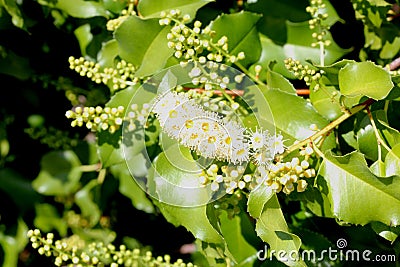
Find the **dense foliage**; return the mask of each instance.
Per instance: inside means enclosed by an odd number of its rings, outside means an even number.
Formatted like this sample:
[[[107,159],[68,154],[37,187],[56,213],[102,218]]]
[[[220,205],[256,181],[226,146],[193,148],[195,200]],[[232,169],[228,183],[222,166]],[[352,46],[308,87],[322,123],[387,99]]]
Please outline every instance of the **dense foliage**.
[[[399,2],[394,0],[309,1],[269,0],[225,1],[193,0],[55,0],[19,1],[1,0],[0,5],[0,74],[3,90],[0,101],[0,262],[5,266],[180,266],[342,266],[369,265],[397,266],[400,256],[400,87],[400,39]]]

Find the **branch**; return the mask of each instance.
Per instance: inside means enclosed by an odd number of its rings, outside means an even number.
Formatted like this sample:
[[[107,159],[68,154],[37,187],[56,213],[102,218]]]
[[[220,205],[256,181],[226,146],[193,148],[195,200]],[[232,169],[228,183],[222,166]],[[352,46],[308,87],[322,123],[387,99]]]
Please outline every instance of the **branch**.
[[[287,148],[283,154],[277,156],[275,160],[280,161],[285,157],[294,151],[295,151],[308,144],[313,142],[319,138],[325,135],[327,135],[335,128],[350,117],[356,113],[364,109],[372,104],[376,100],[370,99],[369,99],[364,102],[356,106],[355,106],[348,110],[346,109],[342,115],[338,118],[330,123],[322,129],[313,135]]]

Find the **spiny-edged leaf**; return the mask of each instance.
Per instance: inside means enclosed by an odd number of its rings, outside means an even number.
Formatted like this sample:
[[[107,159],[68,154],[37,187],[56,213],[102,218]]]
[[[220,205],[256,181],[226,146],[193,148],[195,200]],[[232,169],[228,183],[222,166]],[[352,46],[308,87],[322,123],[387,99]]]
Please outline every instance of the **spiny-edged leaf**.
[[[28,231],[28,227],[22,219],[18,219],[18,222],[15,236],[6,235],[0,230],[0,246],[2,250],[4,258],[2,260],[2,267],[9,267],[18,266],[19,259],[21,251],[23,250],[28,242],[28,240],[26,237]]]
[[[303,251],[302,252],[303,260],[307,262],[308,266],[316,266],[311,264],[315,259],[314,254],[319,256],[322,258],[318,258],[318,263],[325,266],[331,266],[332,261],[327,254],[325,255],[324,251],[328,251],[330,247],[331,248],[335,246],[333,243],[328,240],[328,238],[317,232],[312,231],[306,228],[297,227],[292,229],[294,233],[301,237],[302,243],[302,247]],[[307,254],[305,251],[311,252]]]
[[[392,243],[397,239],[400,234],[400,227],[397,226],[397,227],[388,226],[382,223],[378,222],[372,222],[371,224],[371,228],[379,235]]]
[[[339,85],[341,93],[346,96],[357,96],[361,95],[370,97],[376,100],[380,100],[385,98],[390,92],[394,85],[392,81],[389,73],[381,67],[376,65],[372,62],[358,62],[350,63],[340,70],[338,75],[339,81]]]
[[[262,212],[256,223],[256,231],[260,238],[270,246],[270,250],[275,252],[274,255],[279,261],[289,266],[306,266],[303,261],[294,261],[288,255],[293,251],[299,251],[301,245],[301,241],[299,237],[291,233],[290,233],[276,194],[274,194],[265,204]],[[278,253],[278,251],[285,251],[288,253]]]
[[[172,1],[158,0],[147,0],[145,1],[140,1],[138,6],[138,10],[141,16],[145,18],[154,18],[160,17],[161,12],[163,11],[168,13],[171,10],[179,10],[183,16],[187,14],[192,18],[194,18],[198,9],[210,2],[213,0],[176,0]]]
[[[64,237],[67,233],[68,226],[65,220],[59,216],[58,212],[55,206],[47,203],[40,204],[35,204],[35,213],[36,215],[34,221],[34,226],[40,229],[45,232],[50,232],[56,229],[60,235],[60,236]]]
[[[76,193],[74,199],[75,197],[75,202],[79,207],[81,211],[83,217],[88,218],[89,220],[90,225],[93,226],[98,223],[98,222],[100,218],[101,214],[100,210],[98,206],[93,200],[93,196],[91,192],[91,190],[97,186],[99,186],[97,179],[93,179],[95,180],[92,180]]]
[[[247,210],[249,213],[253,218],[259,218],[261,215],[264,208],[264,206],[274,194],[273,190],[269,187],[260,185],[251,191],[249,195],[247,206]]]
[[[374,128],[371,123],[369,116],[366,114],[360,123],[360,128],[357,133],[357,146],[360,151],[365,154],[367,158],[376,161],[378,158],[378,143],[376,135]],[[376,129],[379,135],[388,145],[392,147],[400,143],[400,135],[399,131],[391,127],[388,123],[388,119],[385,111],[381,110],[377,110],[372,112],[372,117],[375,123]],[[381,158],[385,157],[387,152],[384,148],[381,153]]]
[[[213,243],[223,243],[223,238],[221,234],[213,227],[208,219],[206,211],[207,207],[206,206],[190,207],[186,207],[172,206],[158,201],[154,201],[155,204],[160,210],[163,215],[168,221],[176,226],[183,226],[189,231],[193,234],[193,236],[203,241]]]
[[[230,252],[234,257],[236,262],[235,266],[253,266],[253,262],[257,259],[256,254],[257,253],[256,249],[249,244],[244,238],[242,232],[241,219],[238,215],[233,218],[228,218],[227,213],[223,212],[219,217],[220,219],[220,223],[221,231]]]
[[[41,161],[41,169],[39,174],[35,180],[32,183],[33,188],[38,192],[44,195],[63,196],[73,193],[78,187],[80,178],[82,173],[80,169],[81,164],[76,154],[72,151],[66,150],[68,151],[53,151],[44,155]]]
[[[109,41],[102,44],[102,49],[98,52],[97,57],[97,63],[101,65],[99,66],[106,67],[114,67],[114,61],[117,56],[118,56],[119,50],[118,44],[116,40],[114,39],[113,39]]]
[[[74,34],[76,37],[79,43],[80,49],[82,56],[85,56],[86,54],[86,49],[88,45],[89,45],[93,38],[93,36],[91,32],[91,27],[89,23],[88,23],[81,26],[74,30]]]
[[[292,83],[291,83],[284,77],[281,74],[271,70],[269,67],[266,72],[266,77],[265,79],[267,83],[267,87],[270,89],[279,89],[279,90],[287,93],[290,94],[297,95],[296,90],[293,85]]]
[[[19,2],[12,0],[1,0],[0,3],[0,7],[4,8],[11,17],[12,21],[13,24],[17,27],[22,28],[20,29],[25,28],[24,25],[24,20],[20,10],[17,4]]]
[[[145,19],[135,16],[130,16],[118,27],[114,34],[119,46],[121,58],[135,65],[138,69],[135,75],[139,77],[150,75],[162,69],[165,65],[168,59],[172,54],[174,50],[167,46],[167,35],[170,30],[171,26],[161,26],[158,19]]]
[[[391,43],[388,41],[386,41],[379,55],[380,58],[387,59],[391,59],[395,57],[398,53],[400,49],[400,37],[395,37],[392,43]]]
[[[119,192],[125,196],[131,199],[133,206],[139,210],[142,210],[148,213],[154,213],[154,207],[152,203],[144,190],[144,185],[139,185],[138,182],[130,172],[125,163],[121,163],[123,164],[112,166],[110,169],[114,176],[118,177],[119,181]],[[147,172],[147,169],[144,162],[140,161],[137,167],[143,169]],[[136,168],[136,166],[132,166],[131,171],[134,171]],[[142,155],[141,153],[137,156]]]
[[[201,169],[194,160],[188,148],[182,147],[175,143],[159,155],[154,162],[154,171],[148,183],[153,183],[154,187],[149,193],[160,201],[173,205],[185,207],[190,207],[204,205],[211,201],[213,194],[209,186],[203,187],[200,179]]]
[[[73,17],[80,18],[89,18],[99,16],[108,17],[108,14],[102,3],[97,2],[93,1],[77,0],[59,0],[54,3],[48,2],[50,6],[59,9],[65,12],[69,15]]]
[[[207,204],[210,200],[211,194],[210,190],[205,187],[201,188],[198,174],[201,170],[194,161],[188,149],[181,147],[171,146],[164,152],[160,153],[154,162],[154,168],[150,169],[148,180],[148,188],[150,195],[154,198],[153,202],[157,205],[164,216],[169,222],[177,226],[182,225],[192,233],[197,238],[203,241],[211,243],[223,243],[223,238],[210,221],[207,215]]]
[[[310,90],[310,100],[314,107],[318,112],[320,114],[325,118],[331,121],[335,119],[340,116],[342,112],[340,104],[340,94],[335,87],[322,84],[321,88],[317,90]]]
[[[319,174],[326,182],[329,190],[328,195],[331,201],[331,205],[334,215],[341,221],[348,223],[364,225],[373,221],[378,221],[390,225],[399,225],[400,221],[400,177],[396,176],[381,178],[371,173],[364,157],[360,152],[353,152],[344,156],[335,156],[329,150],[325,155]]]
[[[213,35],[213,41],[216,42],[225,35],[228,39],[228,47],[230,54],[236,55],[240,52],[245,52],[245,59],[240,61],[241,64],[246,65],[253,63],[260,57],[261,50],[261,46],[256,25],[261,16],[254,13],[241,11],[240,13],[228,14],[224,14],[220,16],[211,23],[211,29],[216,32],[214,37]]]

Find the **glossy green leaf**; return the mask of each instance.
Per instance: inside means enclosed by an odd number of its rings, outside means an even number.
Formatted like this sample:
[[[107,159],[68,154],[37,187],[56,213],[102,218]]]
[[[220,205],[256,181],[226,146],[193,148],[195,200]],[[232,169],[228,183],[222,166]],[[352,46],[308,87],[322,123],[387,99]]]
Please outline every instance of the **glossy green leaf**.
[[[52,151],[42,157],[41,164],[41,169],[39,174],[35,180],[32,183],[33,188],[38,192],[44,195],[54,195],[64,196],[73,193],[79,186],[79,181],[82,173],[80,169],[81,164],[76,154],[72,151],[66,150],[68,151]]]
[[[223,212],[220,216],[220,223],[221,231],[230,252],[234,257],[236,262],[235,266],[253,266],[253,262],[257,259],[257,250],[248,243],[244,238],[242,232],[241,219],[238,215],[233,218],[228,218],[227,213]]]
[[[93,179],[95,180],[92,180],[76,193],[74,198],[76,203],[79,207],[81,211],[82,216],[86,218],[88,218],[90,225],[93,226],[97,224],[100,218],[101,214],[101,212],[97,204],[94,202],[92,190],[97,186],[99,186],[97,179]]]
[[[400,176],[400,144],[395,145],[390,152],[386,155],[385,162],[385,171],[386,176],[390,176],[395,175]]]
[[[266,73],[266,77],[267,87],[270,89],[279,89],[279,90],[287,93],[290,94],[296,95],[297,93],[292,83],[291,83],[284,77],[281,74],[271,70],[268,68]]]
[[[81,18],[89,18],[99,16],[108,17],[108,14],[102,3],[97,2],[93,1],[77,0],[59,0],[54,3],[50,2],[42,2],[45,3],[51,7],[62,10],[72,17]]]
[[[353,152],[344,156],[334,156],[331,152],[327,152],[324,160],[319,172],[319,174],[326,182],[329,190],[328,195],[334,215],[341,221],[348,223],[364,225],[373,221],[381,222],[387,225],[399,226],[400,220],[400,177],[398,176],[383,178],[378,177],[370,171],[363,155],[358,152]]]
[[[1,73],[15,77],[19,79],[24,80],[28,79],[32,74],[33,72],[29,64],[29,59],[18,55],[11,51],[7,51],[7,53],[4,57],[0,57],[0,73]]]
[[[228,14],[230,15],[225,14],[221,15],[210,24],[211,29],[216,32],[213,37],[213,41],[216,42],[225,35],[228,39],[228,48],[230,54],[236,55],[240,52],[245,52],[245,59],[240,61],[241,64],[246,65],[253,63],[259,59],[261,52],[261,46],[256,25],[260,18],[260,15],[248,12],[239,12],[241,13]]]
[[[357,132],[357,140],[359,151],[364,154],[369,159],[376,161],[378,158],[378,144],[374,130],[371,124],[368,124],[363,127]]]
[[[340,104],[340,92],[337,91],[335,87],[322,85],[318,90],[310,90],[310,100],[314,107],[318,112],[320,114],[325,118],[331,121],[338,117],[342,114],[342,110]]]
[[[388,226],[382,223],[378,222],[372,222],[371,225],[372,229],[380,236],[391,242],[393,244],[400,234],[400,228],[398,227],[396,227]]]
[[[148,213],[153,213],[155,210],[153,205],[149,198],[144,190],[144,185],[139,185],[137,180],[134,179],[129,170],[123,162],[122,164],[113,166],[111,169],[112,173],[119,179],[119,192],[130,199],[134,207],[139,210],[142,210]],[[146,169],[140,172],[148,172],[144,161],[138,160],[137,159],[134,161],[138,162],[137,167],[130,170],[139,168],[142,169]],[[140,156],[141,154],[137,155]]]
[[[67,230],[68,226],[65,219],[61,218],[55,206],[47,203],[40,204],[36,204],[35,209],[36,215],[34,220],[34,224],[36,228],[40,229],[45,232],[52,232],[55,228],[62,237],[63,237],[67,234]]]
[[[400,37],[395,37],[392,43],[391,43],[388,41],[386,41],[379,55],[381,57],[379,58],[387,59],[391,59],[395,57],[398,53],[400,49]]]
[[[5,257],[1,259],[3,267],[13,267],[18,266],[19,258],[21,252],[25,247],[28,242],[28,240],[26,237],[28,231],[28,227],[22,219],[18,219],[18,222],[15,236],[6,235],[0,230],[0,245],[2,249]]]
[[[376,65],[371,62],[353,62],[355,63],[350,63],[340,70],[338,75],[339,81],[340,90],[343,95],[348,96],[356,96],[361,95],[370,97],[376,100],[380,100],[385,98],[390,92],[394,85],[392,81],[389,73],[381,67]]]
[[[330,122],[316,112],[312,105],[303,98],[274,89],[262,91],[271,109],[273,117],[273,122],[277,128],[277,132],[280,132],[288,142],[296,140],[302,140],[307,138],[314,133],[310,128],[311,124],[316,124],[320,130]],[[324,148],[334,147],[334,141],[333,136],[329,136],[324,143]],[[275,104],[279,102],[279,105]]]
[[[160,26],[158,19],[145,19],[135,16],[130,16],[119,26],[115,32],[115,38],[119,44],[120,56],[127,61],[130,62],[139,68],[135,75],[139,77],[150,75],[162,69],[165,65],[169,57],[173,54],[173,49],[167,47],[167,35],[170,30],[170,26]]]
[[[89,45],[93,38],[93,36],[91,32],[91,28],[90,24],[87,23],[75,29],[74,33],[79,43],[80,48],[82,56],[85,56],[86,54],[86,47]]]
[[[6,168],[0,169],[0,189],[11,197],[18,207],[22,212],[29,210],[34,204],[36,202],[40,200],[40,195],[32,188],[31,181],[23,178],[23,176],[12,169]]]
[[[19,2],[12,0],[0,0],[0,8],[3,7],[11,17],[12,21],[12,22],[15,26],[20,28],[24,28],[24,20],[22,16],[21,12],[17,4]]]
[[[290,233],[276,194],[274,194],[265,204],[260,217],[257,218],[256,227],[256,231],[260,238],[270,246],[270,252],[274,251],[273,255],[281,262],[288,266],[306,266],[303,261],[293,261],[288,255],[293,251],[299,251],[301,245],[301,241],[299,237],[291,233]],[[279,251],[287,251],[283,254],[277,252]]]
[[[271,187],[262,186],[258,186],[250,192],[247,205],[247,210],[251,216],[255,218],[259,218],[261,215],[264,208],[265,203],[267,203],[271,198],[274,194],[274,193],[271,188]]]
[[[97,63],[101,65],[99,66],[106,67],[114,67],[114,63],[115,59],[118,55],[119,51],[119,47],[117,41],[114,39],[111,40],[102,44],[102,49],[98,52],[97,57]]]
[[[154,162],[154,168],[150,173],[148,179],[150,194],[158,200],[155,203],[168,221],[176,226],[181,225],[187,229],[197,238],[203,241],[211,243],[223,243],[223,237],[210,221],[207,215],[207,204],[210,200],[211,192],[208,188],[200,188],[199,174],[200,169],[194,161],[188,149],[181,147],[171,146],[164,152],[160,154]]]
[[[198,9],[212,1],[213,0],[175,0],[171,1],[157,0],[150,0],[146,1],[140,1],[138,7],[139,13],[145,18],[156,18],[160,17],[160,13],[163,11],[168,12],[171,10],[176,10],[176,9],[180,10],[182,15],[188,14],[192,18],[194,18]]]

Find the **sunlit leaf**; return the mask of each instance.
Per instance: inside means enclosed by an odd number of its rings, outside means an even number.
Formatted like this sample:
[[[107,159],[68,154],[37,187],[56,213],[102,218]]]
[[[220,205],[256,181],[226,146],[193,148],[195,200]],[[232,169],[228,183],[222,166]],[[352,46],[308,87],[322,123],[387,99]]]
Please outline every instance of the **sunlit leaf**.
[[[156,0],[149,0],[147,1],[140,1],[138,7],[139,13],[145,18],[154,18],[160,17],[161,12],[163,11],[167,13],[171,10],[179,10],[182,15],[188,14],[192,18],[194,18],[198,9],[203,6],[212,1],[213,0],[176,0],[172,1]]]
[[[120,56],[127,61],[130,62],[139,68],[135,75],[139,77],[150,75],[162,69],[165,65],[169,57],[173,54],[173,50],[167,46],[167,34],[170,30],[170,26],[160,26],[158,19],[145,19],[135,16],[130,16],[119,26],[115,32],[115,38],[119,44]]]
[[[353,152],[344,156],[334,156],[331,152],[327,152],[319,174],[325,180],[329,189],[328,195],[330,199],[334,215],[341,221],[348,223],[364,225],[370,222],[375,221],[381,222],[387,225],[399,226],[400,220],[400,176],[395,176],[383,178],[378,177],[370,171],[363,155],[358,152]]]
[[[261,50],[261,46],[258,33],[256,26],[257,23],[261,17],[256,14],[248,12],[239,12],[241,13],[228,14],[230,15],[224,14],[220,16],[211,23],[211,29],[215,31],[215,34],[212,41],[217,42],[221,37],[226,36],[227,38],[229,53],[236,56],[239,52],[245,52],[245,59],[240,61],[241,64],[246,65],[253,63],[260,57]]]
[[[348,96],[359,96],[357,95],[367,96],[372,98],[378,100],[384,99],[390,92],[394,85],[392,81],[389,73],[381,67],[376,65],[372,62],[353,62],[355,63],[350,63],[340,70],[338,75],[339,81],[340,90],[343,95]]]
[[[81,211],[82,216],[89,219],[89,222],[91,226],[95,225],[99,221],[101,214],[101,212],[98,206],[94,201],[92,191],[94,187],[99,186],[99,182],[95,179],[93,180],[92,180],[87,184],[80,190],[75,194],[75,202],[79,207]]]
[[[70,194],[78,188],[80,179],[82,172],[80,168],[81,164],[77,156],[74,152],[66,150],[68,151],[52,151],[42,157],[41,164],[41,170],[38,176],[32,183],[33,188],[38,192],[44,195],[57,195],[61,196]]]

